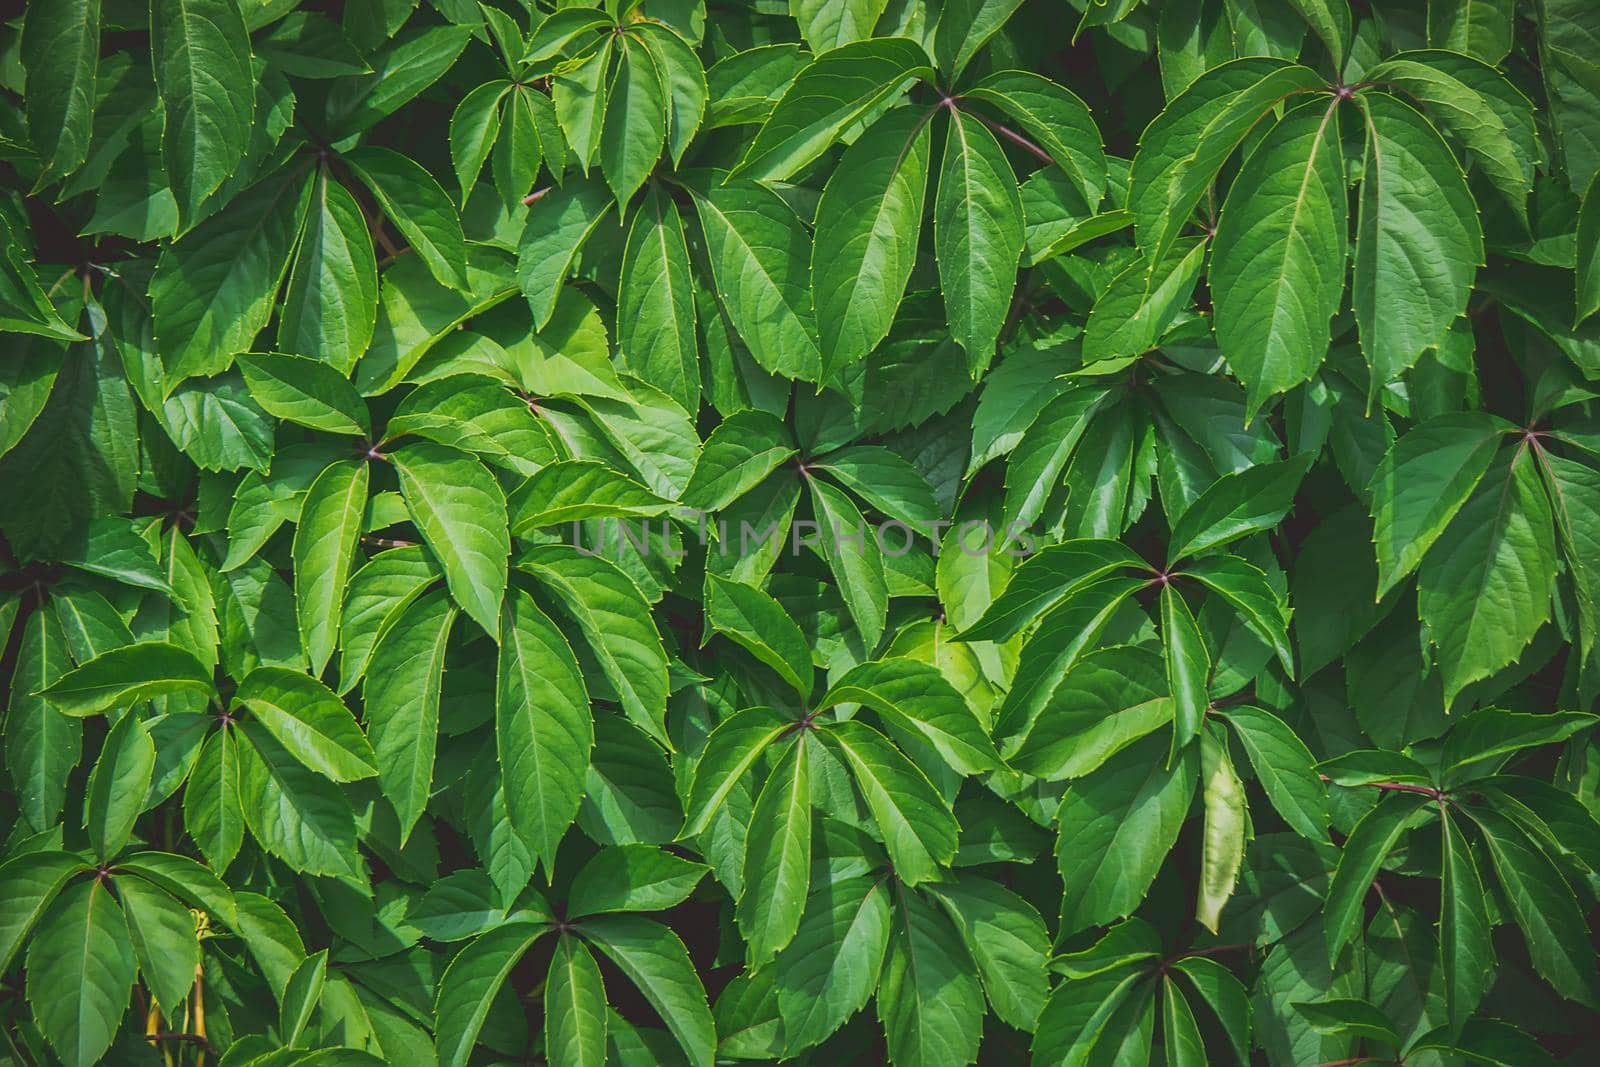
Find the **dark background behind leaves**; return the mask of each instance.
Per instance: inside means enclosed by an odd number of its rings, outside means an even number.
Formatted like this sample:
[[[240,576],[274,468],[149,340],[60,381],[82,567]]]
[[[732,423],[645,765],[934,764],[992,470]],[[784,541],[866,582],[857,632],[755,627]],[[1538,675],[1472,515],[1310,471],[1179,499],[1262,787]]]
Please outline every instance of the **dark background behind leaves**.
[[[828,0],[525,4],[518,0],[37,0],[0,28],[0,333],[0,608],[6,700],[0,778],[0,1007],[7,1063],[806,1064],[1584,1063],[1600,1004],[1594,926],[1600,881],[1600,763],[1594,745],[1600,615],[1600,10],[1587,0],[1168,0]]]

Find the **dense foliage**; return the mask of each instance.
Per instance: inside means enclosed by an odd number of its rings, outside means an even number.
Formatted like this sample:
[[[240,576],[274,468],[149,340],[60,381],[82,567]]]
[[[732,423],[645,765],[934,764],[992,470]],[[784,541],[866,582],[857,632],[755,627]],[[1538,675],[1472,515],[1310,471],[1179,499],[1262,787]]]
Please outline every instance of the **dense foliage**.
[[[1600,860],[1600,7],[1591,0],[604,0],[35,0],[0,32],[0,330],[0,633],[7,634],[0,812],[0,1059],[21,1065],[640,1065],[787,1060],[823,1064],[1553,1063],[1582,1056],[1600,1012],[1594,928]]]

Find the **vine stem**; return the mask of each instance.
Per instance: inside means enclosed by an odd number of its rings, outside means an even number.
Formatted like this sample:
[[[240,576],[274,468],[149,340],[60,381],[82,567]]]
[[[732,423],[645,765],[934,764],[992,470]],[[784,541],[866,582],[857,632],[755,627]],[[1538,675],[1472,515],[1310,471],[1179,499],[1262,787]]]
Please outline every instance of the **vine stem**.
[[[1426,796],[1437,801],[1442,801],[1446,796],[1445,792],[1434,787],[1418,785],[1410,783],[1388,782],[1366,782],[1360,784],[1368,787],[1387,791],[1408,792]],[[1319,774],[1320,780],[1326,783],[1334,781],[1328,775]]]
[[[972,115],[993,132],[1029,152],[1044,165],[1050,165],[1056,162],[1052,156],[1041,147],[1020,133],[1003,124],[990,119],[976,112],[962,110],[964,114]]]

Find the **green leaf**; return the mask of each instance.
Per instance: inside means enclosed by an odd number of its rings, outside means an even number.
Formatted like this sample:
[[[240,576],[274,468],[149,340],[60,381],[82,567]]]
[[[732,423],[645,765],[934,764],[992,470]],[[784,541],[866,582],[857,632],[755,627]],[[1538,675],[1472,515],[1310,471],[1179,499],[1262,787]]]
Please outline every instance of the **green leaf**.
[[[513,968],[548,926],[544,922],[514,921],[490,931],[470,943],[452,959],[439,981],[434,1016],[438,1021],[435,1044],[440,1064],[444,1067],[465,1067],[488,1017],[494,1000]]]
[[[610,21],[599,9],[585,8],[564,8],[552,14],[535,27],[526,52],[521,58],[521,62],[530,63],[555,57],[576,40],[595,31],[612,29]]]
[[[1352,43],[1352,16],[1348,0],[1290,0],[1291,5],[1310,26],[1327,48],[1336,69],[1342,72]]]
[[[764,412],[749,410],[734,413],[720,423],[708,436],[682,498],[685,504],[709,512],[721,510],[753,488],[796,453],[788,432],[781,421]]]
[[[716,814],[738,783],[772,743],[796,725],[769,708],[751,708],[740,712],[720,723],[707,739],[706,746],[695,766],[685,805],[685,822],[680,838],[688,838],[704,833],[711,824]]]
[[[190,650],[167,642],[149,641],[112,649],[68,672],[38,691],[60,712],[80,718],[167,694],[190,693],[202,696],[212,696],[212,671],[201,664]]]
[[[965,775],[974,775],[998,768],[1001,761],[982,724],[965,699],[936,667],[909,658],[892,658],[860,664],[835,681],[818,705],[825,708],[853,702],[875,710],[893,729],[921,735],[952,768]]]
[[[1428,421],[1396,440],[1377,468],[1371,483],[1376,551],[1380,575],[1378,593],[1380,598],[1415,568],[1469,498],[1494,460],[1501,436],[1511,429],[1507,423],[1483,412],[1443,415]]]
[[[1134,216],[1138,243],[1150,261],[1160,262],[1225,163],[1268,110],[1281,102],[1324,88],[1323,78],[1312,70],[1261,56],[1251,56],[1222,64],[1202,74],[1143,131],[1130,173],[1128,205]],[[1286,156],[1294,148],[1286,134],[1296,132],[1303,119],[1275,138]],[[1318,159],[1315,174],[1321,175],[1327,159]],[[1255,209],[1265,210],[1267,205],[1257,203]],[[1304,178],[1314,173],[1301,168]]]
[[[1316,1032],[1332,1036],[1348,1036],[1376,1041],[1393,1048],[1400,1048],[1403,1042],[1385,1013],[1367,1001],[1341,998],[1317,1003],[1299,1003],[1292,1005]]]
[[[245,823],[263,848],[302,874],[341,876],[363,882],[354,813],[344,795],[333,784],[307,770],[263,730],[246,723],[238,728],[238,792]]]
[[[560,841],[577,814],[594,739],[588,696],[577,661],[564,636],[528,593],[513,586],[502,608],[496,690],[496,748],[510,819],[537,858],[552,870]]]
[[[5,762],[22,825],[40,833],[59,823],[70,773],[82,755],[82,724],[57,709],[49,698],[38,694],[71,670],[70,652],[63,630],[53,613],[35,611],[22,626],[10,686],[5,733]]]
[[[156,751],[147,728],[137,714],[129,713],[122,716],[108,734],[89,780],[85,801],[85,824],[94,853],[102,862],[110,860],[126,845],[149,792],[156,759]]]
[[[667,95],[668,121],[667,144],[674,166],[681,165],[683,158],[700,126],[709,96],[705,73],[698,56],[678,32],[663,24],[644,22],[637,25],[637,35],[649,52],[662,76]]]
[[[237,361],[253,398],[269,414],[313,429],[364,437],[371,436],[371,425],[366,403],[347,379],[322,360],[286,354],[263,353],[244,355]]]
[[[680,904],[689,897],[706,873],[707,867],[652,846],[635,844],[602,849],[583,866],[574,878],[568,895],[570,915],[585,916],[621,912],[641,912],[665,910]]]
[[[256,43],[260,54],[288,74],[306,78],[333,78],[348,75],[361,75],[372,73],[360,51],[341,27],[327,16],[310,12],[292,12],[271,27]]]
[[[1450,52],[1432,51],[1404,53],[1375,66],[1367,74],[1396,86],[1424,106],[1430,119],[1444,131],[1458,137],[1492,184],[1519,217],[1525,217],[1539,157],[1532,104],[1491,66],[1459,54],[1464,48]],[[1490,5],[1476,1],[1467,8],[1482,9]]]
[[[695,207],[705,238],[705,248],[723,307],[757,363],[775,375],[817,382],[823,369],[809,286],[813,250],[811,238],[793,209],[776,194],[760,183],[733,181],[695,196]]]
[[[1011,767],[1048,781],[1080,778],[1089,774],[1127,746],[1173,720],[1173,708],[1160,657],[1148,649],[1129,646],[1113,646],[1088,653],[1067,670],[1041,707],[1033,727],[1007,750]]]
[[[1456,821],[1446,813],[1440,819],[1443,840],[1441,874],[1441,896],[1439,933],[1441,970],[1444,976],[1444,994],[1450,1027],[1458,1032],[1477,1008],[1491,981],[1495,960],[1485,894],[1476,860]]]
[[[220,878],[199,861],[171,853],[148,851],[133,854],[118,861],[119,872],[134,875],[166,891],[190,907],[207,912],[236,930],[240,925],[239,915],[233,894]]]
[[[1005,70],[992,73],[962,94],[963,99],[975,99],[993,105],[1015,120],[1072,180],[1091,209],[1101,204],[1107,183],[1108,167],[1100,132],[1083,100],[1065,87],[1028,71]],[[989,9],[998,5],[992,0],[963,0],[963,3],[978,3]]]
[[[1007,737],[1027,735],[1072,667],[1086,655],[1127,599],[1148,584],[1144,579],[1112,577],[1085,586],[1067,601],[1053,608],[1042,620],[1029,641],[1022,648],[1012,686],[996,716],[996,736]]]
[[[195,915],[166,891],[139,877],[120,876],[114,879],[114,885],[126,919],[131,943],[143,978],[163,1013],[170,1016],[180,1009],[196,982],[196,972],[201,960]]]
[[[888,884],[882,879],[862,877],[822,883],[811,896],[795,935],[774,963],[779,1007],[783,1020],[786,1049],[791,1053],[820,1043],[865,1005],[877,985],[890,934],[891,918]]]
[[[1414,759],[1401,753],[1375,749],[1349,751],[1318,764],[1317,770],[1335,784],[1346,786],[1366,785],[1378,782],[1400,783],[1432,787],[1435,778],[1429,769]]]
[[[1339,308],[1343,291],[1348,224],[1343,164],[1336,120],[1337,103],[1317,100],[1295,109],[1274,125],[1231,185],[1217,227],[1209,278],[1215,302],[1217,340],[1246,389],[1246,415],[1251,418],[1266,400],[1310,379],[1325,356],[1330,340],[1330,321]]]
[[[1449,708],[1465,685],[1511,664],[1550,614],[1557,562],[1554,525],[1549,501],[1535,471],[1533,458],[1521,449],[1506,464],[1502,460],[1470,498],[1425,560],[1419,576],[1418,613],[1429,629],[1444,686],[1445,708]]]
[[[730,175],[770,181],[783,181],[823,153],[849,125],[888,101],[914,77],[934,77],[928,58],[914,41],[901,37],[884,37],[850,43],[817,56],[791,83]]]
[[[689,411],[699,408],[701,373],[695,329],[695,312],[688,251],[677,206],[659,190],[652,190],[633,219],[622,261],[618,298],[618,333],[623,358],[634,372],[659,386]]]
[[[367,502],[370,473],[366,462],[331,463],[312,483],[301,506],[293,543],[296,608],[301,639],[314,675],[320,675],[331,657],[339,636],[339,612]]]
[[[951,78],[958,76],[991,36],[1001,28],[1020,6],[1021,0],[957,0],[940,8],[935,38],[934,52],[941,72]]]
[[[1199,754],[1194,746],[1184,749],[1169,768],[1162,750],[1168,747],[1163,739],[1151,736],[1119,753],[1068,791],[1058,812],[1059,834],[1056,850],[1065,887],[1061,929],[1073,932],[1126,916],[1136,907],[1155,878],[1188,813],[1199,771]]]
[[[99,1062],[111,1044],[128,1005],[137,965],[124,915],[112,897],[108,883],[98,878],[75,884],[62,893],[41,920],[26,957],[26,996],[40,1030],[67,1067],[86,1067]]]
[[[600,970],[584,943],[575,936],[563,934],[558,941],[545,985],[544,999],[546,1060],[555,1067],[602,1067],[606,1063],[607,1037],[606,997]]]
[[[1600,176],[1590,186],[1584,196],[1579,215],[1576,237],[1578,253],[1577,302],[1575,328],[1600,309],[1600,192]]]
[[[473,456],[460,450],[424,441],[407,445],[390,454],[410,516],[443,570],[451,595],[469,616],[492,635],[498,631],[498,616],[506,587],[510,545],[504,493],[489,471]]]
[[[1181,596],[1168,584],[1163,584],[1159,598],[1165,673],[1172,699],[1173,735],[1173,755],[1192,740],[1200,730],[1209,705],[1208,691],[1211,669],[1211,660],[1195,619]]]
[[[541,112],[548,112],[548,125],[555,126],[554,107],[547,98],[523,85],[512,89],[502,111],[493,153],[492,170],[496,189],[507,208],[514,211],[528,195],[534,184],[543,160],[544,148],[539,131]],[[554,165],[560,166],[559,160],[553,160]]]
[[[1163,262],[1153,267],[1137,260],[1116,276],[1096,301],[1085,329],[1084,349],[1086,362],[1108,361],[1138,356],[1154,348],[1174,318],[1190,300],[1205,261],[1206,243],[1195,238],[1176,241]]]
[[[433,776],[445,651],[458,611],[441,589],[426,594],[403,611],[375,646],[362,693],[368,735],[374,752],[379,783],[398,816],[402,843],[409,834],[428,803]]]
[[[335,94],[329,102],[329,118],[342,136],[365,130],[398,109],[442,77],[453,65],[471,38],[473,27],[461,25],[431,26],[397,40],[372,54],[373,76],[344,84],[348,91]],[[399,29],[398,22],[389,30]]]
[[[162,160],[178,206],[179,217],[187,225],[196,215],[202,203],[230,177],[247,150],[255,115],[254,76],[247,28],[236,0],[152,0],[150,12],[151,48],[157,89],[162,107]]]
[[[1031,527],[1042,514],[1050,498],[1059,488],[1063,474],[1079,442],[1105,403],[1108,393],[1094,385],[1068,389],[1048,402],[1025,432],[1007,464],[1003,512],[1006,530],[1013,532]]]
[[[385,551],[375,556],[351,577],[344,602],[340,630],[341,657],[339,693],[348,693],[365,673],[374,647],[407,607],[433,583],[443,576],[423,546],[410,546]]]
[[[792,940],[798,927],[809,887],[812,856],[812,817],[810,767],[811,742],[805,731],[800,731],[778,760],[756,800],[749,819],[742,879],[743,883],[735,914],[751,968],[761,968]]]
[[[0,323],[6,330],[35,335],[66,342],[81,341],[84,337],[64,321],[28,262],[28,257],[18,243],[7,220],[0,217]]]
[[[1574,895],[1559,870],[1539,848],[1499,813],[1473,806],[1468,812],[1481,828],[1504,896],[1524,935],[1536,970],[1564,996],[1592,1007],[1600,1000],[1600,979],[1597,975],[1594,954],[1587,949],[1584,921]]]
[[[1235,705],[1222,713],[1233,728],[1269,801],[1294,831],[1312,841],[1326,841],[1328,833],[1329,818],[1327,790],[1319,778],[1314,759],[1304,742],[1277,715],[1249,705]]]
[[[58,375],[60,360],[58,348],[40,341],[28,341],[21,344],[21,351],[0,370],[0,457],[8,452],[26,436],[28,430],[45,408]]]
[[[977,968],[989,1001],[998,1016],[1010,1026],[1032,1031],[1048,993],[1049,938],[1044,922],[1032,905],[1018,895],[987,879],[963,875],[952,885],[930,887],[959,932]]]
[[[711,1067],[716,1040],[714,1025],[701,982],[681,941],[668,927],[630,914],[592,918],[581,925],[580,932],[631,980],[664,1021],[694,1067]]]
[[[1231,971],[1211,958],[1196,955],[1187,957],[1175,963],[1172,969],[1179,974],[1199,993],[1221,1025],[1235,1054],[1242,1062],[1248,1058],[1251,1027],[1251,1005],[1245,988]]]
[[[919,769],[876,730],[854,721],[842,721],[820,731],[823,741],[847,766],[880,831],[898,878],[909,886],[935,879],[954,856],[959,828],[953,813]]]
[[[329,952],[325,949],[306,957],[291,974],[280,999],[279,1030],[285,1045],[292,1048],[300,1044],[324,990],[328,957]]]
[[[1460,777],[1463,770],[1487,761],[1497,761],[1528,748],[1557,743],[1600,723],[1600,718],[1587,713],[1559,712],[1540,714],[1513,713],[1496,708],[1483,708],[1465,717],[1453,726],[1439,755],[1439,764],[1447,780]]]
[[[0,971],[10,974],[13,958],[40,918],[57,898],[62,889],[73,876],[88,869],[80,858],[63,852],[21,852],[0,865],[0,890],[9,904],[0,922]]]
[[[1477,266],[1483,261],[1483,243],[1476,209],[1463,174],[1443,139],[1415,109],[1382,93],[1359,97],[1369,130],[1354,261],[1353,304],[1362,346],[1372,371],[1370,395],[1416,363],[1424,349],[1440,344],[1452,321],[1464,313]]]
[[[26,74],[23,89],[28,137],[46,169],[65,177],[78,169],[89,153],[97,98],[96,80],[99,63],[101,0],[67,0],[63,3],[29,5],[23,21],[19,55]]]
[[[887,5],[886,0],[789,0],[789,12],[799,24],[801,36],[814,51],[823,52],[841,45],[871,37],[874,26],[882,16]]]
[[[963,631],[962,640],[1006,641],[1076,591],[1121,569],[1146,566],[1141,557],[1115,540],[1076,539],[1049,546],[1030,556],[1013,573],[1010,580],[977,622]]]
[[[376,147],[362,147],[341,157],[367,189],[410,246],[424,261],[435,278],[443,285],[459,288],[467,287],[467,252],[460,219],[445,192],[427,170],[402,154]]]
[[[882,446],[860,445],[839,449],[806,464],[807,470],[825,472],[890,519],[920,533],[934,531],[940,520],[941,509],[927,480],[921,472],[898,453]]]
[[[626,574],[607,561],[564,546],[536,547],[518,560],[517,565],[548,587],[579,625],[606,678],[617,693],[629,719],[663,744],[668,744],[663,725],[667,694],[667,659],[646,601]]]
[[[877,1013],[883,1024],[891,1062],[939,1065],[972,1063],[977,1056],[984,1012],[981,989],[956,930],[936,907],[915,894],[905,898],[892,934],[877,997]]]
[[[1513,4],[1505,0],[1477,0],[1462,4],[1444,3],[1434,0],[1428,4],[1428,39],[1431,46],[1476,57],[1488,64],[1499,64],[1511,50],[1514,34]]]
[[[501,102],[512,89],[510,82],[496,79],[479,86],[464,96],[454,110],[449,126],[448,135],[452,164],[460,190],[460,202],[465,205],[495,144],[501,125]]]
[[[342,374],[348,375],[372,340],[377,311],[378,285],[376,262],[365,218],[356,199],[323,168],[312,180],[309,205],[298,239],[298,248],[288,280],[277,332],[277,347],[284,352],[310,356],[327,361]]]
[[[1250,630],[1274,651],[1287,674],[1293,676],[1293,657],[1287,634],[1289,610],[1281,594],[1274,589],[1266,574],[1237,556],[1213,555],[1186,565],[1182,573],[1199,581],[1229,604]]]
[[[227,368],[235,354],[248,350],[271,316],[279,286],[286,273],[306,215],[313,182],[296,169],[284,168],[252,185],[220,211],[162,250],[148,289],[156,336],[169,392],[186,378],[214,374]],[[163,0],[176,6],[185,0]]]
[[[983,124],[957,110],[951,111],[934,209],[934,240],[944,304],[951,332],[967,353],[969,368],[975,373],[988,367],[1009,310],[1016,281],[1016,269],[1024,245],[1022,204],[1010,167],[998,142]]]
[[[551,98],[560,125],[583,173],[587,177],[600,144],[607,107],[608,74],[615,45],[613,37],[608,34],[598,50],[580,62],[565,65],[552,77]],[[625,119],[618,117],[619,126]]]
[[[667,83],[649,49],[626,33],[615,36],[617,61],[609,83],[599,147],[599,157],[603,173],[621,210],[647,178],[663,150],[667,129]]]
[[[1341,950],[1363,923],[1365,898],[1378,872],[1423,801],[1416,793],[1386,792],[1379,802],[1356,823],[1341,849],[1339,863],[1329,886],[1325,909],[1325,936],[1330,959],[1337,961]]]
[[[1144,976],[1140,971],[1117,967],[1077,980],[1062,982],[1053,990],[1042,1011],[1030,1048],[1031,1061],[1056,1067],[1078,1067],[1089,1062],[1092,1051],[1098,1046],[1112,1015],[1127,1002]]]
[[[220,873],[225,872],[241,847],[245,825],[239,786],[240,768],[238,743],[232,728],[226,726],[207,739],[200,751],[186,785],[183,804],[184,823],[189,835],[212,868]]]
[[[779,603],[757,588],[721,578],[708,572],[706,576],[706,609],[708,626],[731,639],[777,672],[803,699],[810,695],[814,670],[811,654],[804,633]]]
[[[1304,453],[1288,460],[1252,466],[1240,472],[1225,474],[1206,489],[1173,521],[1169,558],[1174,561],[1199,554],[1254,532],[1271,528],[1279,523],[1292,507],[1297,490],[1315,458],[1313,453]]]
[[[246,676],[234,696],[234,703],[247,708],[255,719],[306,767],[336,782],[354,781],[377,775],[374,750],[344,703],[321,683],[294,670],[264,665]]]
[[[487,373],[452,374],[427,382],[409,393],[386,425],[386,435],[392,439],[404,434],[415,434],[439,444],[471,452],[497,466],[517,473],[529,473],[559,457],[550,433],[524,400],[507,390],[504,383]],[[489,371],[482,363],[476,369]]]
[[[564,282],[583,246],[615,206],[615,202],[598,183],[574,180],[530,206],[520,239],[517,266],[517,280],[532,310],[535,330],[542,330],[550,321]]]
[[[576,460],[548,464],[536,472],[508,500],[512,533],[521,536],[539,528],[569,524],[595,518],[644,518],[658,515],[671,508],[672,504],[610,467],[592,461]]]
[[[868,355],[888,333],[915,263],[928,180],[931,130],[911,109],[896,109],[879,119],[847,149],[825,187],[817,208],[811,275],[824,377]]]
[[[818,478],[807,476],[806,483],[816,516],[821,553],[840,588],[851,617],[867,649],[876,648],[882,638],[886,619],[888,592],[882,559],[875,530],[869,526],[853,502],[839,490]]]

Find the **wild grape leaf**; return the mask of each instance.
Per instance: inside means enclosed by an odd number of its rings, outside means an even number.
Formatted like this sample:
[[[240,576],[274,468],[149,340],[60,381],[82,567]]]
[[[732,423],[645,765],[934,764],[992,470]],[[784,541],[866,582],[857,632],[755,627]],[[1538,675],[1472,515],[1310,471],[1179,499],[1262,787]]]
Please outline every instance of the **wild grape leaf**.
[[[1252,416],[1266,400],[1309,379],[1323,360],[1331,338],[1330,321],[1342,302],[1348,225],[1344,173],[1335,103],[1312,102],[1293,109],[1275,124],[1230,187],[1218,221],[1209,278],[1215,300],[1217,340],[1247,391],[1246,414]]]
[[[68,0],[62,3],[30,5],[25,12],[20,49],[26,76],[23,87],[28,135],[47,170],[66,176],[79,168],[88,154],[97,100],[96,79],[99,65],[101,0]]]
[[[553,867],[557,846],[577,812],[593,740],[588,694],[577,662],[564,636],[527,593],[513,586],[503,607],[499,636],[500,651],[496,689],[496,743],[510,817],[547,869]]]
[[[255,113],[254,76],[247,28],[236,0],[154,0],[150,10],[151,46],[157,87],[163,111],[162,157],[184,225],[188,226],[207,197],[226,181],[247,150]]]
[[[1440,343],[1452,320],[1464,313],[1483,248],[1477,211],[1461,171],[1445,142],[1420,114],[1406,104],[1380,93],[1360,98],[1369,131],[1354,260],[1353,303],[1362,345],[1372,372],[1372,394],[1414,364],[1424,349]]]
[[[817,208],[811,275],[824,375],[866,357],[887,335],[914,268],[928,180],[931,130],[911,109],[899,109],[884,115],[847,149],[825,187]]]
[[[959,111],[951,111],[934,209],[934,239],[946,312],[952,332],[967,354],[968,364],[975,374],[988,366],[1008,312],[1023,244],[1022,204],[1008,164],[998,142],[983,124]]]

